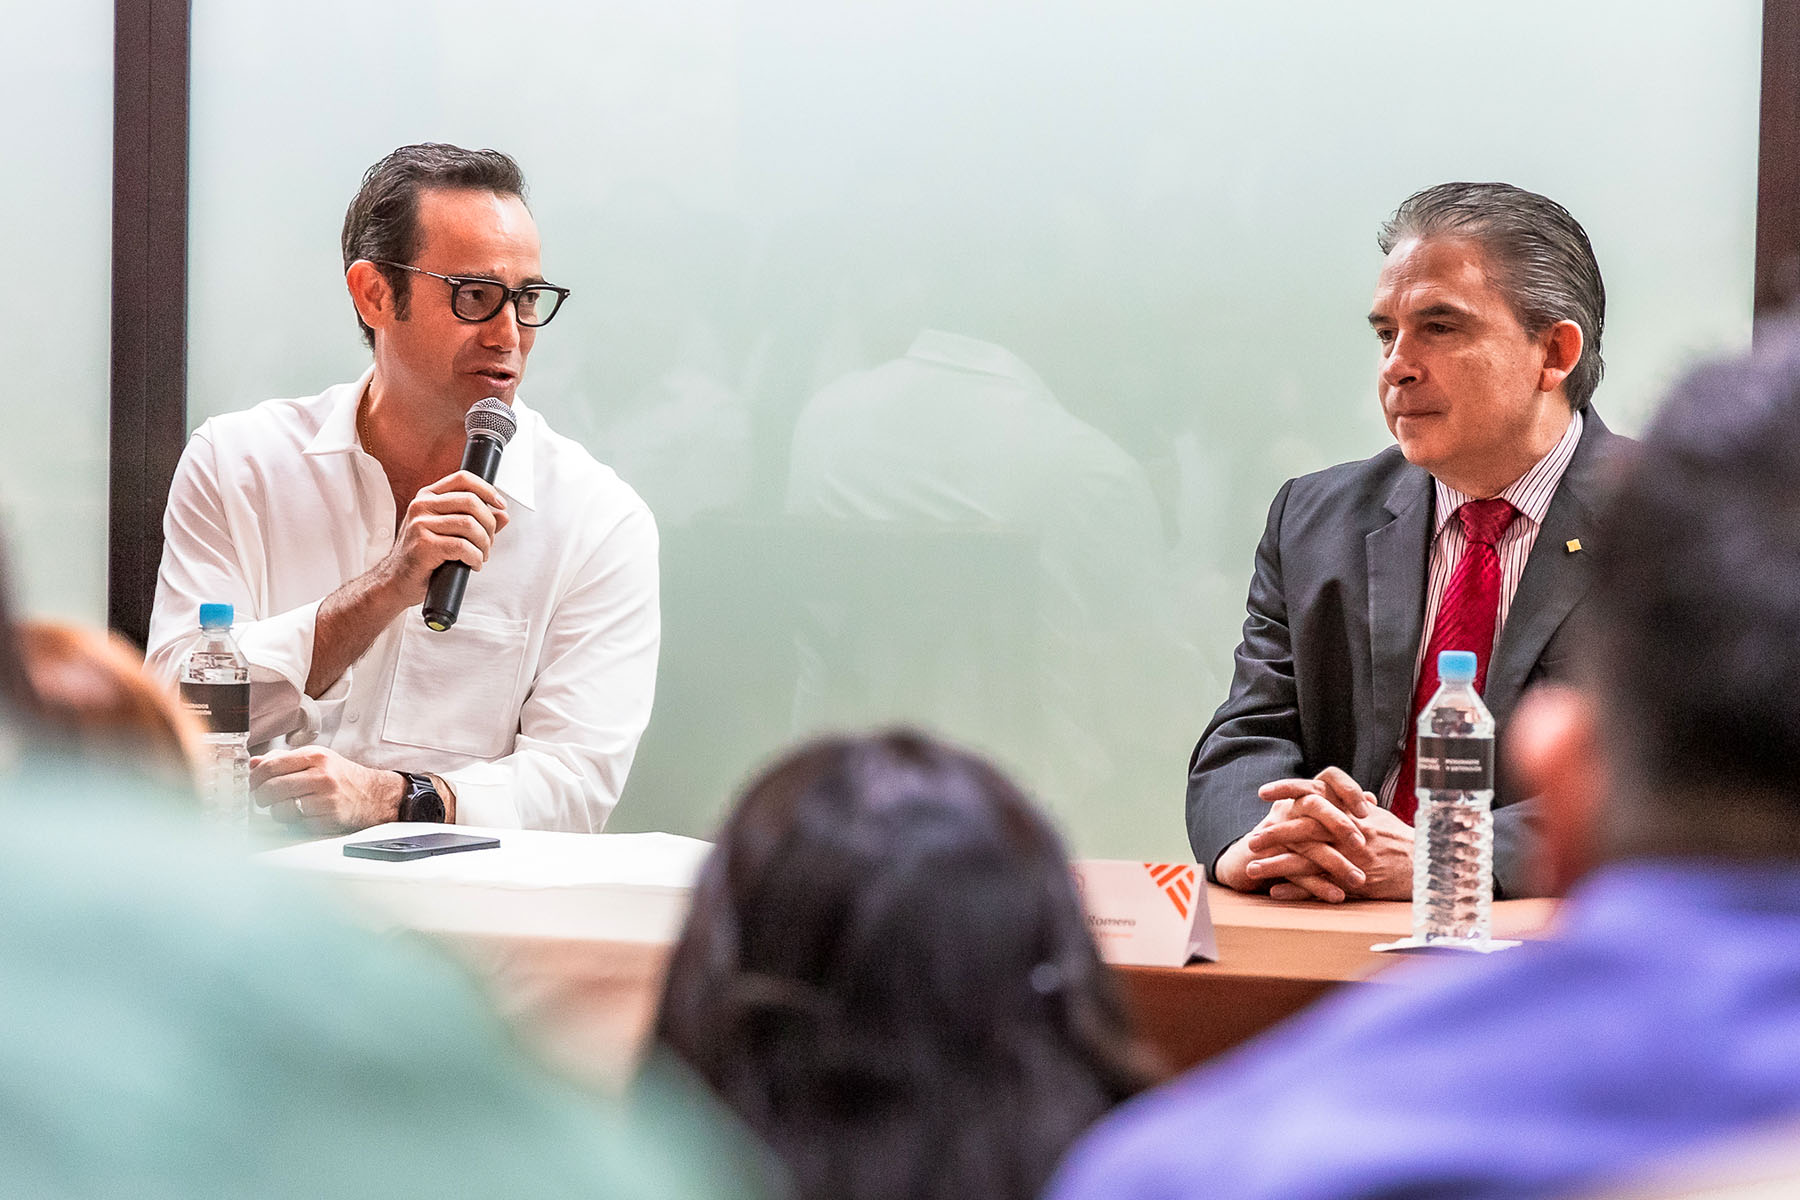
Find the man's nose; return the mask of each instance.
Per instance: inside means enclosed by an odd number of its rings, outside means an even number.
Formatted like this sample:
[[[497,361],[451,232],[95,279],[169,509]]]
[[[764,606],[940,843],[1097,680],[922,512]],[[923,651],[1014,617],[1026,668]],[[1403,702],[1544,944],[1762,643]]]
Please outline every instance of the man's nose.
[[[493,348],[510,350],[518,346],[520,339],[520,328],[514,303],[508,300],[482,327],[483,343]]]
[[[1383,384],[1390,387],[1409,385],[1419,381],[1421,373],[1416,361],[1412,358],[1407,341],[1403,335],[1398,337],[1387,347],[1381,362],[1379,377]]]

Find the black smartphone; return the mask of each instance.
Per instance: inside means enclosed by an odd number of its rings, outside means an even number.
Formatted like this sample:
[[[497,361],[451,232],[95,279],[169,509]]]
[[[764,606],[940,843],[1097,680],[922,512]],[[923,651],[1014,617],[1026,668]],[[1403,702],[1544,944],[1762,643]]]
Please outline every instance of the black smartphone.
[[[497,848],[501,843],[496,837],[443,832],[436,832],[383,840],[349,843],[343,846],[345,856],[390,861],[405,861],[437,855],[492,848]]]

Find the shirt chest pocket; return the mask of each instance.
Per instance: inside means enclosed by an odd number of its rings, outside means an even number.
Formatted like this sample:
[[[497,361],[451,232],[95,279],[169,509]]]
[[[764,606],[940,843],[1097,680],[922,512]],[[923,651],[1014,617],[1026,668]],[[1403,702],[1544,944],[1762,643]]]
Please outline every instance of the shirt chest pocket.
[[[512,749],[518,727],[518,686],[525,662],[529,628],[527,621],[484,615],[463,615],[452,629],[441,633],[428,629],[414,610],[405,621],[382,733],[384,741],[486,759],[500,758]]]

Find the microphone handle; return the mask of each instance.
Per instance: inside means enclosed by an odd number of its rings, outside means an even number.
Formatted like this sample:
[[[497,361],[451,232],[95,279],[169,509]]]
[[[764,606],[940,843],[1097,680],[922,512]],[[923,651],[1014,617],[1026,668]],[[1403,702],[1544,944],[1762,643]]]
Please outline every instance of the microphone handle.
[[[433,570],[423,606],[423,616],[428,627],[438,632],[446,631],[455,624],[471,572],[469,565],[459,560],[447,560]],[[488,434],[474,434],[468,439],[461,469],[493,483],[505,444]]]

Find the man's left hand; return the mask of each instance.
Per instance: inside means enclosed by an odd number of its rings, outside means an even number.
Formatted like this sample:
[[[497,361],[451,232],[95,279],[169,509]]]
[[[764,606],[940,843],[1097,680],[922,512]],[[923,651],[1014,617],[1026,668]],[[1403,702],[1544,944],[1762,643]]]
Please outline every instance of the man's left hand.
[[[274,819],[287,825],[304,819],[327,831],[351,831],[397,820],[405,784],[399,773],[360,766],[326,747],[312,746],[252,758],[250,782],[257,805],[269,808]]]
[[[1328,898],[1409,899],[1412,888],[1413,828],[1377,803],[1373,794],[1362,790],[1346,772],[1330,766],[1312,780],[1284,780],[1264,785],[1259,794],[1279,810],[1286,803],[1285,817],[1264,825],[1251,835],[1246,844],[1256,856],[1246,868],[1252,876],[1274,880],[1268,894],[1276,900],[1300,900],[1320,897],[1323,884]],[[1346,838],[1326,826],[1353,822],[1361,838]],[[1357,879],[1348,871],[1352,866],[1363,878]]]
[[[1346,854],[1365,874],[1365,882],[1346,890],[1355,897],[1367,899],[1406,900],[1412,896],[1414,829],[1386,808],[1374,807],[1365,816],[1354,818],[1365,837],[1365,846]],[[1272,885],[1269,893],[1272,898],[1287,900],[1312,899],[1312,891],[1298,883],[1281,882]]]

